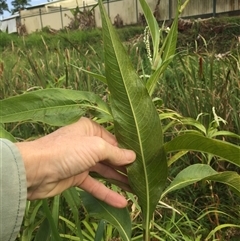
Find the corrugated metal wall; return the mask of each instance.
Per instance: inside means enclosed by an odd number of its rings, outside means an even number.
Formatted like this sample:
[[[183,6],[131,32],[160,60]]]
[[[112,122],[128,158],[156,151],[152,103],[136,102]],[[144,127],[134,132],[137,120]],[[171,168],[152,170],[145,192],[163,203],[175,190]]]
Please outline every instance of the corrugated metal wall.
[[[192,17],[196,16],[198,17],[206,15],[213,16],[219,13],[227,13],[227,12],[240,10],[240,0],[190,0],[188,4],[182,13],[181,17]],[[109,1],[109,3],[105,3],[106,8],[112,21],[117,14],[119,14],[123,20],[124,24],[129,24],[136,23],[138,19],[139,13],[143,12],[139,3],[138,0],[119,0],[117,1]],[[168,20],[174,18],[177,8],[178,0],[161,0],[159,6],[158,6],[160,18],[157,20]],[[153,12],[155,8],[158,1],[156,0],[146,0]],[[101,18],[100,17],[99,10],[96,8],[96,13],[97,19]],[[97,22],[97,26],[100,26],[102,24],[99,22]]]
[[[41,29],[43,27],[49,26],[55,29],[60,29],[68,25],[70,21],[69,17],[71,14],[69,10],[60,12],[60,6],[61,2],[59,2],[57,7],[56,3],[53,4],[49,3],[42,10],[42,14],[40,14],[39,9],[32,10],[33,13],[31,17],[30,11],[22,11],[21,16],[22,23],[25,23],[28,33]],[[214,16],[218,13],[224,13],[232,11],[240,11],[240,0],[190,0],[186,8],[182,13],[181,17],[190,17],[206,15],[210,16]],[[138,0],[110,0],[104,4],[109,16],[113,23],[115,18],[118,13],[123,21],[124,25],[136,24],[139,19],[139,14],[143,12],[141,8],[140,4]],[[159,16],[158,20],[168,20],[174,18],[177,6],[178,0],[161,0],[158,9]],[[95,18],[97,27],[101,27],[101,22],[100,13],[98,7],[95,10]],[[146,0],[153,12],[158,1],[159,0]],[[91,8],[94,0],[84,1],[81,0],[82,4],[84,4],[86,8]],[[68,0],[62,7],[67,8],[66,3],[71,7],[76,5],[76,0]],[[46,10],[51,7],[55,7],[56,11],[53,12]]]

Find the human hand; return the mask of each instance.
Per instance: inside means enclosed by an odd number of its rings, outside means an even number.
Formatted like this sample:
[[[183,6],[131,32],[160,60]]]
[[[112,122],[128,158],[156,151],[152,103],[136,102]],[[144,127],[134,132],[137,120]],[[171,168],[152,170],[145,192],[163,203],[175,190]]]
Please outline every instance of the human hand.
[[[90,170],[104,177],[114,179],[127,184],[127,177],[118,172],[117,169],[123,169],[123,166],[129,164],[135,160],[135,153],[129,150],[121,149],[117,146],[117,142],[114,136],[96,123],[86,118],[81,118],[79,121],[68,126],[63,127],[50,134],[36,140],[29,142],[21,142],[16,144],[19,149],[23,159],[26,171],[28,194],[28,199],[31,200],[51,197],[59,194],[70,187],[77,186],[90,193],[97,198],[115,207],[123,207],[127,205],[126,199],[121,195],[107,188],[104,184],[93,178],[89,174]]]

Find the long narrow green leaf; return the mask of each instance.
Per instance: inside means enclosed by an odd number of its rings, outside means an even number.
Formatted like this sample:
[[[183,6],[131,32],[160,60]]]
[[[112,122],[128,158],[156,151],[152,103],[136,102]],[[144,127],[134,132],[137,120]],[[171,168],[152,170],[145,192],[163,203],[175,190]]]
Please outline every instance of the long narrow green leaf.
[[[215,233],[224,228],[236,228],[240,229],[240,225],[232,224],[221,224],[223,225],[219,225],[211,231],[205,239],[205,241],[211,240],[209,239],[213,237],[211,236],[214,236]],[[238,240],[238,239],[239,238],[235,239]]]
[[[117,228],[118,231],[123,241],[130,241],[131,239],[131,221],[129,213],[127,209],[126,208],[120,209],[112,207],[101,201],[95,198],[91,195],[83,191],[81,191],[81,199],[89,215],[92,216],[96,218],[103,219],[110,223]]]
[[[5,129],[1,123],[0,126],[0,138],[4,138],[9,140],[13,142],[17,141],[16,140],[12,134],[5,130]]]
[[[214,133],[210,136],[213,138],[214,137],[221,136],[225,136],[226,138],[226,136],[238,139],[240,139],[240,135],[227,131],[218,131]]]
[[[172,152],[185,150],[202,152],[212,154],[216,156],[218,156],[238,166],[240,166],[240,147],[227,142],[222,141],[214,139],[211,139],[201,135],[190,133],[186,133],[175,138],[169,142],[165,143],[165,148],[166,152]]]
[[[42,205],[42,201],[41,200],[38,200],[34,201],[30,201],[32,202],[28,201],[28,202],[30,206],[33,206],[33,210],[32,208],[30,212],[29,210],[27,215],[25,213],[25,216],[30,215],[29,216],[29,220],[28,220],[30,224],[34,224],[34,222],[36,219],[37,214]]]
[[[187,151],[180,151],[178,152],[172,156],[168,159],[168,166],[170,166],[175,162],[181,158],[183,156],[189,152]]]
[[[34,241],[41,241],[45,240],[48,241],[50,236],[50,227],[49,222],[47,218],[45,218],[44,221],[43,221],[38,229],[34,239]]]
[[[45,218],[39,219],[37,221],[36,217],[38,212],[42,205],[42,201],[41,200],[37,200],[35,201],[28,201],[25,210],[25,216],[23,224],[23,231],[21,239],[21,241],[24,241],[33,240],[33,237],[37,235],[32,233],[37,229],[39,230],[39,226],[41,226]],[[46,231],[47,233],[47,230]]]
[[[172,60],[173,55],[172,57],[161,63],[161,64],[158,68],[151,76],[148,80],[146,84],[146,89],[147,87],[150,97],[154,92],[155,88],[158,82],[160,77]]]
[[[79,209],[81,205],[80,199],[77,191],[76,188],[71,188],[69,189],[64,191],[62,194],[71,210],[74,218],[74,222],[76,226],[76,231],[75,231],[77,235],[78,236],[80,241],[83,241],[83,237],[81,227],[81,222],[79,216]]]
[[[0,101],[0,122],[3,123],[29,121],[37,122],[38,121],[46,123],[55,126],[61,126],[66,125],[73,122],[77,120],[87,112],[85,111],[95,111],[98,117],[97,113],[103,115],[105,120],[111,120],[112,119],[108,105],[98,96],[96,94],[89,92],[64,89],[47,89],[34,91],[26,93],[21,95],[8,98]]]
[[[134,150],[137,156],[135,162],[128,167],[128,175],[130,184],[134,192],[137,194],[141,208],[142,208],[144,228],[148,229],[150,220],[154,211],[166,181],[167,175],[167,167],[166,156],[163,147],[163,138],[160,119],[150,96],[143,82],[137,75],[128,56],[107,15],[104,6],[100,0],[99,3],[102,19],[105,59],[106,73],[107,81],[110,92],[111,108],[114,120],[115,134],[121,146]]]
[[[86,240],[82,238],[81,240],[79,237],[80,236],[74,236],[77,235],[76,232],[77,229],[76,226],[75,222],[72,222],[68,219],[61,216],[59,216],[59,219],[63,221],[67,227],[68,228],[68,232],[72,234],[70,235],[64,234],[60,234],[60,237],[69,238],[66,240],[73,240],[84,241]],[[88,240],[90,241],[90,239]]]
[[[167,188],[162,194],[162,197],[166,196],[167,193],[183,188],[189,185],[199,181],[205,178],[206,177],[217,174],[217,172],[208,165],[202,164],[194,164],[184,169],[179,173],[178,174]]]
[[[97,228],[95,236],[94,241],[99,241],[103,239],[104,237],[105,229],[106,225],[106,221],[105,220],[101,220],[98,225],[98,228]]]
[[[182,118],[181,120],[180,118],[180,123],[186,126],[189,126],[187,125],[194,127],[204,134],[205,135],[207,134],[207,130],[206,130],[205,126],[198,121],[194,119],[190,118]]]
[[[229,186],[234,189],[237,194],[240,195],[240,176],[236,172],[232,172],[228,171],[219,173],[214,170],[211,166],[204,164],[195,164],[186,168],[179,173],[165,191],[163,192],[162,197],[166,196],[166,194],[173,191],[178,190],[201,180],[209,180],[223,183]]]
[[[140,3],[142,7],[148,27],[149,27],[150,33],[152,37],[153,47],[153,69],[155,69],[155,65],[157,68],[158,63],[160,60],[160,55],[158,55],[158,53],[160,38],[159,27],[157,22],[154,16],[153,15],[152,11],[149,6],[146,2],[145,0],[139,0]]]
[[[98,74],[92,72],[85,69],[72,64],[69,64],[72,66],[80,70],[81,71],[82,71],[88,74],[94,78],[98,79],[99,80],[103,83],[105,84],[107,83],[106,78],[105,76]]]
[[[176,14],[176,15],[174,19],[173,23],[167,36],[164,41],[163,45],[160,50],[160,53],[163,57],[163,61],[165,61],[171,58],[175,54],[177,42],[178,32],[178,22],[179,12],[177,9]]]
[[[162,45],[158,54],[161,56],[162,60],[158,65],[155,72],[152,74],[147,83],[146,86],[150,95],[152,95],[159,79],[162,74],[166,69],[172,60],[174,56],[176,49],[177,40],[178,32],[178,10],[174,20],[174,21],[168,34],[164,41],[163,45]]]
[[[222,183],[227,185],[232,188],[237,195],[240,196],[240,175],[238,173],[230,171],[223,171],[225,172],[218,173],[216,174],[205,178],[205,180],[208,180]]]
[[[55,224],[55,226],[58,226],[59,218],[59,213],[60,199],[60,195],[56,195],[53,199],[52,210],[52,212],[51,212],[53,220]]]
[[[45,200],[42,200],[42,204],[44,212],[49,223],[49,225],[51,229],[52,236],[54,241],[60,241],[62,240],[59,233],[56,225],[55,224],[49,208],[48,205],[47,199],[43,199]]]
[[[176,14],[173,23],[167,36],[164,40],[164,41],[159,51],[159,52],[155,55],[158,56],[158,63],[155,59],[153,68],[156,71],[152,74],[147,83],[146,86],[150,95],[150,97],[153,93],[157,83],[162,74],[166,69],[171,62],[175,54],[177,44],[178,30],[178,19],[179,15],[183,10],[186,6],[190,0],[186,0],[182,5],[180,5],[180,1],[178,1],[178,9],[176,9]],[[156,31],[156,27],[154,28],[149,25],[151,33],[152,35],[152,31]],[[154,38],[156,34],[151,36]],[[139,0],[141,1],[139,2],[143,1],[145,0]],[[154,46],[154,52],[155,50],[155,46]],[[161,61],[159,61],[160,59],[161,57]],[[152,23],[148,23],[151,24],[152,26]]]

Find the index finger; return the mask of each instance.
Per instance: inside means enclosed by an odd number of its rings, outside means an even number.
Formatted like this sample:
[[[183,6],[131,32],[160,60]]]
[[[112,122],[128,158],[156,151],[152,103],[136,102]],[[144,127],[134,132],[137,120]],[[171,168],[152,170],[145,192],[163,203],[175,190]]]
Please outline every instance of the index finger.
[[[91,146],[92,150],[88,153],[95,153],[95,162],[104,161],[114,166],[121,166],[126,165],[131,163],[136,159],[136,155],[134,151],[128,149],[120,148],[111,144],[99,137],[95,137],[95,141],[91,138],[92,143],[94,142],[95,144]],[[87,146],[90,147],[89,145]]]

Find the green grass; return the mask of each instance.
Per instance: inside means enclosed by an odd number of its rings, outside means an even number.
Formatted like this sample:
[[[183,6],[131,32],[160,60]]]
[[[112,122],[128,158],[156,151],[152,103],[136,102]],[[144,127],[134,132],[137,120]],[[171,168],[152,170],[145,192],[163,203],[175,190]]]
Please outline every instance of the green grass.
[[[187,53],[189,52],[180,54],[175,58],[170,67],[165,73],[161,81],[159,81],[159,89],[156,93],[156,95],[162,98],[166,107],[180,112],[184,116],[190,116],[196,119],[198,117],[205,126],[209,126],[214,117],[212,109],[214,107],[217,114],[222,118],[227,121],[227,125],[221,125],[222,129],[238,133],[240,128],[239,124],[240,108],[240,102],[239,98],[240,94],[240,88],[239,84],[240,74],[240,70],[237,64],[240,60],[239,56],[230,55],[218,60],[215,55],[209,53],[203,54]]]

